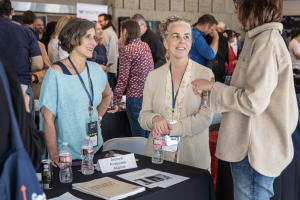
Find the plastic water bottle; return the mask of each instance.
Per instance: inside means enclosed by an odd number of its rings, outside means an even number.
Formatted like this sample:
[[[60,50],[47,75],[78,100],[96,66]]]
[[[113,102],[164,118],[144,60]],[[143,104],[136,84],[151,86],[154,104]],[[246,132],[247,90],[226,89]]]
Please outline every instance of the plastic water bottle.
[[[93,145],[91,141],[89,136],[85,136],[84,140],[81,146],[81,150],[82,164],[81,166],[82,174],[87,175],[93,174],[94,172],[93,155],[94,157]]]
[[[62,146],[59,151],[59,163],[60,167],[59,178],[61,183],[69,183],[73,181],[72,164],[72,153],[68,146],[67,147],[68,143],[63,141]]]
[[[165,146],[165,140],[163,136],[156,138],[154,138],[153,143],[153,148],[152,163],[157,164],[162,164],[163,162],[164,156],[163,152],[162,147]]]

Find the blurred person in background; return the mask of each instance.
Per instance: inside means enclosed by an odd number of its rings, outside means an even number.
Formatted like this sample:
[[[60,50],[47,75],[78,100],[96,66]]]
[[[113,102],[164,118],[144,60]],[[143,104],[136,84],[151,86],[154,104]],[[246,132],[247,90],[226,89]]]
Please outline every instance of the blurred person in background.
[[[39,103],[40,112],[40,127],[45,133],[48,153],[47,157],[52,160],[53,167],[59,166],[58,150],[62,147],[62,142],[68,142],[68,146],[71,150],[73,159],[81,159],[81,152],[80,147],[91,126],[97,127],[97,134],[90,137],[94,145],[94,153],[101,152],[103,141],[100,126],[101,120],[107,109],[111,99],[111,91],[108,84],[106,75],[96,62],[86,61],[87,58],[92,58],[95,46],[97,45],[95,41],[95,24],[85,19],[78,18],[68,21],[60,31],[58,38],[62,49],[70,54],[69,57],[54,63],[48,70],[42,85]]]
[[[112,16],[108,14],[100,14],[98,17],[98,21],[104,31],[103,32],[103,37],[101,43],[106,47],[107,53],[107,59],[108,59],[107,63],[112,63],[111,70],[107,73],[108,79],[109,84],[113,91],[114,91],[115,85],[114,80],[115,82],[115,78],[117,75],[118,53],[118,38],[115,31],[117,31],[112,23]]]
[[[69,55],[67,51],[62,50],[62,49],[60,46],[60,42],[58,38],[58,36],[60,32],[63,28],[67,22],[68,22],[72,19],[71,16],[67,15],[61,18],[60,19],[57,24],[54,33],[51,35],[51,39],[48,45],[48,55],[51,63],[54,63],[63,59],[67,58]]]
[[[148,138],[149,132],[144,130],[139,124],[138,120],[142,106],[143,98],[143,92],[146,79],[148,75],[154,68],[154,64],[150,48],[146,43],[141,41],[140,37],[141,37],[140,27],[137,21],[133,19],[127,19],[121,23],[121,37],[124,42],[125,46],[120,50],[119,61],[119,77],[117,85],[115,89],[114,94],[113,100],[114,110],[109,112],[114,113],[118,111],[122,96],[126,88],[127,91],[126,98],[126,110],[128,118],[130,123],[131,131],[133,137],[143,137]]]
[[[31,116],[35,119],[34,102],[34,98],[32,90],[30,86],[32,82],[32,75],[29,73],[41,70],[43,67],[43,62],[40,49],[36,38],[30,29],[16,24],[11,21],[14,11],[9,0],[4,0],[0,2],[0,55],[3,56],[13,70],[17,75],[24,93],[28,94],[30,98],[29,105]]]
[[[37,18],[34,23],[34,29],[37,33],[38,31],[39,37],[39,39],[40,41],[43,35],[44,29],[44,24],[42,20],[38,18]]]
[[[298,30],[293,34],[294,38],[290,41],[289,46],[290,56],[291,56],[293,72],[296,74],[300,74],[300,29],[296,29]]]
[[[94,50],[94,54],[92,58],[90,59],[89,57],[87,60],[96,62],[97,63],[101,66],[105,73],[106,72],[110,72],[111,68],[112,67],[106,67],[107,63],[106,48],[105,46],[101,44],[101,40],[103,37],[103,30],[100,24],[100,23],[95,21],[95,40],[97,44]]]
[[[34,30],[34,22],[36,21],[36,17],[35,13],[29,10],[25,12],[24,12],[22,16],[22,20],[25,27],[29,28],[34,34],[37,40],[38,42],[39,40],[39,34],[38,32]]]
[[[218,51],[218,45],[219,37],[218,33],[215,29],[218,23],[215,18],[211,15],[207,14],[205,14],[198,19],[197,23],[194,24],[193,31],[192,30],[193,36],[193,43],[190,51],[191,59],[201,65],[206,66],[205,61],[214,59]],[[213,37],[213,39],[210,45],[208,45],[204,37],[209,34]]]
[[[42,36],[42,39],[39,41],[42,42],[45,46],[47,54],[48,52],[48,45],[50,41],[51,37],[52,34],[54,33],[57,22],[51,22],[47,24],[44,32]]]
[[[141,41],[142,41],[148,44],[151,50],[152,55],[154,63],[154,69],[156,69],[166,63],[165,55],[165,51],[161,37],[159,36],[148,27],[145,18],[140,14],[135,14],[130,18],[135,20],[139,23],[141,32]]]
[[[226,34],[227,32],[228,38],[228,44],[229,60],[229,68],[230,66],[229,75],[231,75],[234,71],[235,67],[238,61],[238,58],[234,51],[232,46],[230,45],[235,42],[235,37],[236,39],[235,32],[231,30],[225,30]],[[226,73],[228,69],[228,65],[226,62],[225,67],[225,68]]]

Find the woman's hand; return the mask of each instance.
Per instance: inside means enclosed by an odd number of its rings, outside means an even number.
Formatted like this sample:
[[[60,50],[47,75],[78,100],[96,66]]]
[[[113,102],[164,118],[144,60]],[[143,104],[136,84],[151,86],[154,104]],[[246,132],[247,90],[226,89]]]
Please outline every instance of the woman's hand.
[[[211,91],[212,86],[215,84],[214,79],[214,77],[212,77],[210,81],[209,81],[205,79],[196,79],[190,83],[194,84],[193,85],[193,90],[196,96],[197,95],[201,95],[202,93],[202,91]]]
[[[110,113],[115,113],[120,110],[119,106],[114,106],[114,110],[107,111]]]
[[[104,72],[108,72],[106,71],[107,69],[105,65],[100,65],[104,71]]]
[[[170,124],[169,125],[168,121],[162,118],[157,116],[158,117],[154,117],[152,121],[154,126],[152,133],[152,135],[155,139],[155,137],[159,137],[161,135],[165,135],[165,134],[169,135],[170,134],[170,130],[172,130],[172,128]]]
[[[231,62],[233,63],[231,64],[236,65],[238,61],[238,60],[235,60]]]

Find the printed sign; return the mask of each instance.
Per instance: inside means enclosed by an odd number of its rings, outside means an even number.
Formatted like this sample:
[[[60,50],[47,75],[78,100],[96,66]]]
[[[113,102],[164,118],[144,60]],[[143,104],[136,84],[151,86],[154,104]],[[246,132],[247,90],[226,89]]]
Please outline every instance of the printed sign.
[[[108,10],[108,6],[106,5],[99,5],[91,4],[77,3],[77,18],[81,18],[86,19],[92,21],[98,21],[98,15],[103,14],[103,13],[107,14]]]
[[[97,162],[96,169],[101,172],[104,173],[123,170],[134,168],[137,168],[137,166],[135,158],[133,153],[130,154],[107,158],[103,159],[99,159]]]

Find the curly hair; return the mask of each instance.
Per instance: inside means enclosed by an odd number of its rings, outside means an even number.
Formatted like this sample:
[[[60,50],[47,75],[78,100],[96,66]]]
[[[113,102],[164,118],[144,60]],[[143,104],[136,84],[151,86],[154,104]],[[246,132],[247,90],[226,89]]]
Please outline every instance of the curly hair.
[[[78,19],[73,19],[68,22],[67,23],[62,29],[58,36],[59,42],[60,40],[60,45],[63,50],[68,52],[70,54],[75,47],[81,45],[81,41],[82,37],[84,37],[89,29],[94,28],[95,30],[95,23],[85,19],[77,18]]]
[[[239,19],[243,29],[248,30],[250,30],[254,28],[262,25],[266,23],[277,22],[281,22],[283,15],[283,0],[234,0],[234,1],[237,6],[238,11],[239,9]]]
[[[190,32],[192,36],[192,27],[190,21],[191,20],[184,19],[178,16],[174,15],[168,15],[164,20],[160,22],[159,27],[159,31],[163,39],[166,39],[164,40],[168,41],[169,35],[173,25],[180,24],[185,24],[190,28]],[[167,61],[169,61],[170,57],[169,53],[166,49],[166,54],[165,56]]]

